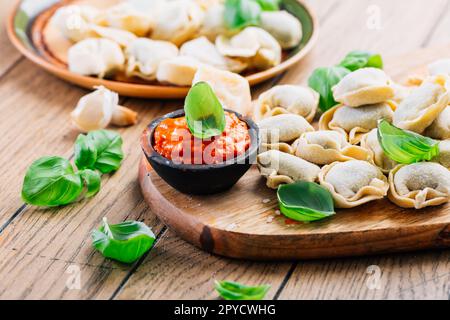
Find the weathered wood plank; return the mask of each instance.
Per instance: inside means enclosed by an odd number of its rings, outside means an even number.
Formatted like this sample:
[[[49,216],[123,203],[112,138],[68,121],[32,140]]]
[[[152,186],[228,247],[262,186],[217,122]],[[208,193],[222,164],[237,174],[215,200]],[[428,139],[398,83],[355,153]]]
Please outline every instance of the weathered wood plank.
[[[0,76],[6,72],[10,67],[20,59],[20,55],[18,51],[13,47],[8,38],[5,29],[6,21],[9,14],[16,1],[4,0],[0,0],[0,20],[2,23],[0,27],[1,28],[0,37]]]

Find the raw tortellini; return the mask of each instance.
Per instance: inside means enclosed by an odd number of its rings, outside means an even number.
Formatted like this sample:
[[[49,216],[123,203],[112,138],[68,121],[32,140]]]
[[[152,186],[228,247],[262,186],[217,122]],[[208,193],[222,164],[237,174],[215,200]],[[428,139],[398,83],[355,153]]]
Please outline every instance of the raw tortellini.
[[[334,130],[340,132],[348,137],[348,141],[352,144],[359,144],[363,134],[367,133],[378,126],[378,120],[385,119],[391,122],[393,117],[396,106],[395,103],[388,101],[388,102],[371,105],[362,106],[357,108],[341,105],[336,106],[323,114],[319,122],[319,126],[321,130]]]
[[[381,199],[386,196],[389,186],[387,179],[380,169],[368,162],[355,160],[344,162],[336,162],[330,165],[323,167],[319,174],[319,180],[321,185],[329,190],[333,197],[336,207],[341,208],[352,208],[374,200]]]
[[[435,159],[433,160],[439,163],[445,167],[450,170],[450,140],[444,140],[439,143],[439,147],[440,151],[438,156],[437,159]]]
[[[303,133],[299,139],[294,143],[292,147],[296,156],[315,164],[322,165],[330,164],[337,161],[361,160],[368,161],[372,155],[370,151],[358,146],[350,145],[347,141],[344,135],[336,131],[316,131]]]
[[[279,185],[293,183],[300,180],[312,182],[316,181],[320,168],[315,165],[295,156],[275,150],[271,150],[266,152],[259,154],[257,158],[258,167],[261,173],[261,175],[267,178],[267,186],[273,189],[277,189]]]
[[[390,159],[384,152],[378,140],[378,129],[375,128],[367,134],[362,137],[361,142],[361,147],[371,151],[372,155],[371,161],[377,166],[385,173],[389,172],[398,164],[394,160]]]
[[[446,168],[439,164],[430,162],[423,162],[409,165],[400,165],[390,172],[389,179],[390,188],[389,195],[389,199],[397,205],[404,208],[412,208],[419,209],[430,206],[436,206],[447,202],[450,198],[450,171]]]
[[[252,106],[250,86],[247,79],[238,74],[227,71],[221,70],[207,66],[203,66],[198,69],[193,80],[193,84],[204,81],[208,83],[212,88],[217,96],[223,107],[237,112],[243,115],[250,115]]]
[[[282,51],[280,45],[272,35],[263,29],[256,27],[248,27],[237,34],[230,37],[221,34],[216,40],[216,46],[220,53],[225,56],[242,59],[248,62],[250,67],[263,70],[280,64]]]
[[[172,84],[180,86],[191,86],[195,75],[198,70],[203,64],[193,58],[185,56],[178,56],[171,59],[165,60],[159,64],[157,73],[156,77],[159,82]]]
[[[80,41],[93,36],[92,34],[91,25],[99,14],[99,11],[94,7],[86,5],[67,5],[69,6],[64,6],[58,9],[52,17],[50,23],[54,24],[62,33],[66,39],[76,42]]]
[[[129,2],[123,2],[107,9],[98,19],[98,24],[128,31],[140,37],[148,35],[155,25],[155,20],[149,13],[143,12],[139,10]]]
[[[427,127],[428,127],[437,119],[440,114],[449,103],[449,76],[435,76],[425,80],[420,87],[414,89],[399,105],[394,114],[393,122],[397,127],[419,133],[423,133]]]
[[[216,4],[209,7],[206,11],[204,17],[203,23],[201,28],[200,33],[205,36],[210,40],[213,41],[221,34],[225,34],[229,33],[229,32],[226,26],[224,17],[225,13],[225,8],[223,4]]]
[[[148,80],[154,80],[159,66],[162,61],[176,57],[178,54],[178,48],[172,43],[165,41],[161,41],[144,38],[137,38],[126,50],[127,61],[126,72],[127,76],[136,76]]]
[[[247,64],[238,60],[237,60],[222,56],[218,51],[213,43],[212,43],[205,37],[200,37],[184,43],[180,48],[180,54],[186,56],[192,57],[200,62],[222,70],[227,70],[238,73],[245,69],[247,66]]]
[[[117,71],[122,69],[125,62],[125,58],[121,48],[117,43],[109,39],[97,38],[89,38],[79,42],[70,48],[68,54],[68,63],[70,71],[81,75],[89,76],[93,75],[102,78],[110,75]]]
[[[290,113],[300,115],[310,122],[312,121],[317,111],[320,97],[318,93],[308,87],[304,87],[295,85],[280,85],[274,87],[260,95],[255,107],[254,115],[257,120],[264,118],[286,113]]]
[[[301,116],[293,114],[283,114],[272,117],[266,118],[258,122],[258,126],[260,130],[261,140],[263,149],[274,149],[289,153],[294,153],[289,143],[297,139],[304,133],[314,131],[314,128]]]
[[[280,44],[283,49],[289,49],[294,47],[298,45],[302,38],[302,26],[299,20],[291,14],[286,11],[265,11],[261,13],[260,23],[260,27],[269,32]]]
[[[346,76],[332,89],[334,97],[336,101],[351,107],[357,107],[370,104],[375,104],[383,102],[393,98],[395,94],[391,80],[384,71],[376,68],[363,68],[351,73]]]
[[[152,34],[153,39],[169,41],[179,46],[186,41],[192,39],[198,32],[204,17],[204,12],[197,3],[191,0],[173,0],[166,3],[158,14],[157,21]]]
[[[428,66],[429,73],[431,76],[442,75],[446,75],[450,76],[450,59],[441,59],[443,60],[439,60],[432,63]]]
[[[447,106],[439,115],[436,120],[432,123],[430,127],[428,127],[425,133],[426,135],[436,139],[450,139],[450,106]]]

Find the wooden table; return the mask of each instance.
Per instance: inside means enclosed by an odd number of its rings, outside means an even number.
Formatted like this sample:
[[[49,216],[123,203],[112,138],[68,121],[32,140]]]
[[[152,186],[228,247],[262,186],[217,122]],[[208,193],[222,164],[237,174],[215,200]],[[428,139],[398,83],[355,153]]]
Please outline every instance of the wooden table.
[[[139,123],[133,127],[119,130],[123,137],[126,159],[121,169],[113,176],[104,178],[102,190],[95,198],[57,210],[44,210],[24,205],[20,197],[21,184],[26,169],[34,159],[44,155],[59,155],[71,158],[73,143],[78,134],[69,121],[69,113],[85,91],[50,76],[19,55],[10,44],[3,28],[0,34],[0,204],[0,299],[209,299],[218,297],[213,288],[214,279],[226,279],[251,284],[267,283],[272,285],[267,299],[450,299],[450,250],[359,258],[275,263],[260,263],[232,260],[210,255],[199,250],[180,239],[158,221],[144,202],[137,183],[137,168],[141,153],[138,142],[140,133],[148,122],[155,117],[181,106],[181,101],[154,101],[123,98],[121,103],[139,112]],[[276,81],[283,83],[304,83],[311,70],[318,66],[334,64],[349,51],[355,49],[375,50],[387,57],[430,46],[450,44],[450,0],[310,0],[311,6],[316,9],[321,25],[320,42],[305,60]],[[152,227],[157,237],[157,243],[150,253],[135,265],[127,266],[106,260],[91,248],[90,231],[98,226],[105,215],[113,224],[128,219],[142,220]],[[3,22],[12,1],[0,0],[0,15]],[[275,83],[270,82],[255,89],[255,95]]]

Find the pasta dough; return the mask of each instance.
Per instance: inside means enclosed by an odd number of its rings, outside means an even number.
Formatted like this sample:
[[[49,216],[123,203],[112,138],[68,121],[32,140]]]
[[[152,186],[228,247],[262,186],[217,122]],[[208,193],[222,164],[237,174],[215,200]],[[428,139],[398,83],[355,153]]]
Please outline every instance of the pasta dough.
[[[320,168],[315,165],[295,156],[275,150],[271,150],[266,152],[259,154],[257,158],[257,162],[261,175],[267,178],[267,186],[273,189],[277,189],[279,185],[293,183],[297,181],[307,181],[312,182],[316,181]]]
[[[432,123],[430,127],[428,127],[425,134],[433,138],[438,139],[450,139],[450,106],[447,106],[439,115],[436,120]]]
[[[450,170],[450,140],[444,140],[439,143],[439,147],[440,151],[438,156],[435,160],[443,166]]]
[[[318,93],[308,87],[293,85],[278,85],[260,95],[255,107],[254,115],[257,120],[281,114],[290,113],[299,115],[305,118],[307,121],[312,122],[317,111],[320,97]]]
[[[250,86],[247,79],[235,73],[217,69],[207,66],[201,66],[195,75],[193,80],[193,84],[204,81],[208,83],[212,88],[217,96],[223,107],[237,112],[243,115],[249,115],[252,109]]]
[[[379,168],[365,161],[352,160],[345,162],[336,162],[330,165],[323,167],[319,174],[319,180],[321,185],[330,191],[333,197],[336,207],[341,208],[352,208],[374,200],[381,199],[387,194],[389,187],[388,181]]]
[[[180,86],[191,86],[196,72],[203,64],[196,60],[190,57],[182,56],[178,56],[171,59],[162,61],[159,65],[156,77],[159,82],[172,84]]]
[[[291,114],[284,114],[266,118],[258,122],[258,126],[260,130],[261,142],[261,147],[267,149],[275,149],[290,153],[293,153],[293,151],[288,143],[293,141],[300,137],[303,133],[315,131],[314,129],[302,116]]]
[[[371,152],[358,146],[350,145],[347,141],[344,135],[336,131],[316,131],[303,133],[299,139],[292,146],[295,155],[314,164],[323,165],[330,164],[337,161],[341,161],[360,160],[369,161],[372,156]]]
[[[261,13],[261,17],[260,26],[265,30],[271,34],[279,43],[283,49],[289,49],[294,47],[298,45],[302,38],[302,26],[299,20],[291,14],[286,11],[282,10],[283,11],[265,11]]]
[[[178,54],[178,48],[172,43],[165,41],[161,41],[144,38],[139,38],[133,42],[126,50],[127,61],[126,72],[128,76],[136,76],[148,80],[152,80],[156,79],[156,73],[159,65],[162,61],[176,57]]]
[[[431,206],[439,205],[447,202],[450,197],[450,171],[446,168],[439,164],[430,162],[423,162],[409,165],[400,165],[391,171],[389,178],[390,190],[389,195],[389,199],[397,205],[404,208],[412,208],[419,209]]]
[[[393,122],[397,127],[419,133],[423,133],[427,127],[431,125],[434,121],[449,103],[449,80],[448,76],[434,76],[436,77],[431,77],[424,81],[421,86],[414,89],[409,96],[405,98],[394,113]]]
[[[395,95],[391,80],[384,71],[376,68],[362,68],[345,76],[332,90],[336,101],[351,107],[356,107],[384,102],[394,97]]]
[[[428,68],[430,75],[434,76],[439,75],[446,75],[450,76],[450,59],[441,59],[443,60],[438,60],[432,63],[428,66]]]
[[[343,105],[338,105],[324,113],[321,117],[319,123],[320,130],[334,130],[340,132],[348,137],[348,141],[352,144],[359,144],[363,134],[367,133],[378,126],[378,120],[385,119],[391,123],[396,105],[394,102],[388,102],[371,105],[368,105],[355,108]]]
[[[71,47],[68,52],[68,65],[70,71],[81,75],[90,76],[97,76],[100,78],[111,75],[115,72],[122,69],[125,62],[125,58],[121,48],[117,43],[109,39],[97,38],[89,38],[79,42]]]
[[[363,136],[361,140],[361,147],[362,147],[368,150],[372,153],[371,161],[383,171],[383,173],[388,173],[398,164],[394,160],[390,159],[384,152],[378,140],[378,129],[375,128],[368,133]]]

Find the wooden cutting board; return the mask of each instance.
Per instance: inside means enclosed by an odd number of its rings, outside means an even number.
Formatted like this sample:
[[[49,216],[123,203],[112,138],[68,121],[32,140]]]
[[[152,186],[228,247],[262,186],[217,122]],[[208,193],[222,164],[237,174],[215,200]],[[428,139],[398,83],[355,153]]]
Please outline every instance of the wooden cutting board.
[[[364,255],[450,247],[450,204],[420,210],[404,209],[394,205],[386,199],[375,201],[353,209],[338,210],[336,215],[329,219],[308,224],[295,222],[279,214],[276,192],[267,188],[257,169],[253,168],[230,190],[224,193],[210,196],[191,196],[180,193],[160,179],[143,157],[139,169],[139,179],[143,194],[152,211],[173,231],[182,238],[206,251],[227,257],[257,260],[274,260],[307,259]],[[398,80],[403,81],[408,75],[423,73],[424,65],[438,58],[450,57],[450,46],[436,50],[428,49],[389,60],[386,68],[388,73]]]

